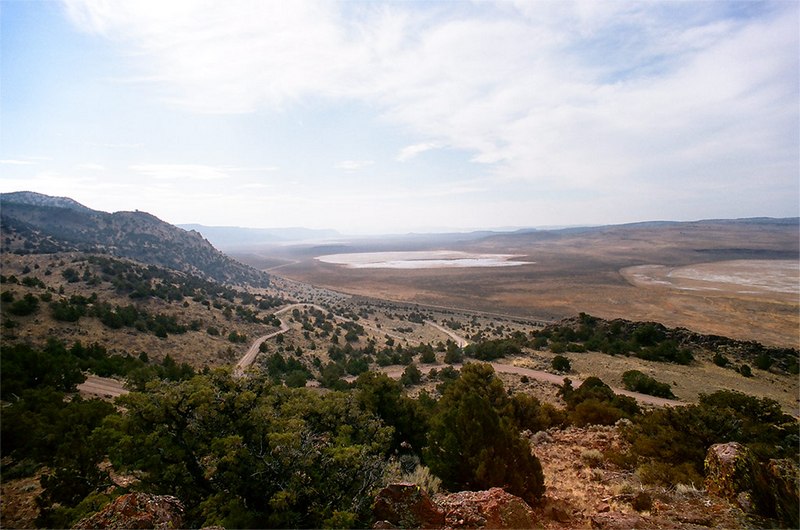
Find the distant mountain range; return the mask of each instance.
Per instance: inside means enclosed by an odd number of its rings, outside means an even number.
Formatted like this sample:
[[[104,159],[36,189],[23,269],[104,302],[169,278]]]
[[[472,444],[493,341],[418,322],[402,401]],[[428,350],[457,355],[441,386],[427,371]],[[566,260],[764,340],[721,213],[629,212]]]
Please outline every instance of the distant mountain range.
[[[335,230],[327,229],[311,229],[299,227],[277,228],[254,228],[223,226],[207,226],[199,224],[179,224],[180,228],[197,231],[212,243],[217,248],[224,249],[263,244],[273,244],[293,242],[321,241],[335,239],[343,236]]]
[[[185,230],[165,222],[148,213],[138,211],[109,213],[93,210],[69,198],[49,196],[32,192],[0,193],[0,251],[22,253],[47,253],[75,251],[106,254],[135,260],[142,263],[161,266],[230,284],[249,284],[255,286],[266,286],[270,280],[267,274],[232,259],[215,248],[198,232]]]

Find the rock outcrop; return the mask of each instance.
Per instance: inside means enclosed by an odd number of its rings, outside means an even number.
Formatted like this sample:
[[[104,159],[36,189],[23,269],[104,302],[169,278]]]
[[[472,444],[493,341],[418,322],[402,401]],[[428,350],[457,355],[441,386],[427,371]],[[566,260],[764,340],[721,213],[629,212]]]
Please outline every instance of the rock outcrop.
[[[800,470],[797,463],[790,459],[772,459],[765,465],[766,482],[768,486],[775,517],[790,528],[800,528]]]
[[[757,463],[748,449],[737,442],[721,443],[710,447],[705,460],[705,486],[708,493],[727,499],[737,504],[746,512],[755,512],[754,496],[757,472]]]
[[[175,529],[184,527],[184,506],[176,497],[137,493],[131,493],[120,496],[98,512],[78,522],[73,528],[78,529]]]
[[[524,500],[499,488],[495,487],[484,491],[466,491],[445,495],[436,495],[435,502],[446,511],[445,521],[448,528],[475,528],[514,529],[533,528],[535,523],[535,517],[532,509]]]
[[[510,529],[533,528],[536,519],[530,506],[522,499],[506,492],[500,488],[494,488],[484,491],[466,491],[444,495],[436,495],[433,500],[415,484],[405,483],[387,485],[376,497],[373,510],[377,521],[373,528],[479,528]]]
[[[387,525],[378,525],[382,528],[392,527],[409,528],[441,528],[445,521],[445,514],[438,506],[433,503],[427,493],[414,483],[396,483],[388,485],[377,494],[373,507],[373,513],[378,522],[390,523]]]
[[[755,514],[774,520],[790,528],[800,528],[800,470],[796,462],[789,459],[771,460],[765,464],[759,463],[746,447],[736,442],[714,445],[709,449],[705,462],[705,486],[709,494],[724,498],[736,504],[748,514]]]

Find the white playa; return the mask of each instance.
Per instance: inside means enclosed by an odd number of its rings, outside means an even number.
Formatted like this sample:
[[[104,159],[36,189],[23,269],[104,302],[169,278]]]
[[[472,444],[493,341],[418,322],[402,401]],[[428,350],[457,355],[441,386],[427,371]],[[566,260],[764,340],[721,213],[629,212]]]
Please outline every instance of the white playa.
[[[374,268],[407,269],[456,268],[483,267],[505,267],[525,265],[533,262],[514,261],[510,259],[518,256],[503,254],[482,254],[443,250],[435,251],[408,251],[337,254],[320,256],[315,258],[321,262],[342,265],[348,268]]]
[[[674,268],[658,265],[648,265],[625,268],[621,272],[633,285],[648,286],[663,286],[680,290],[701,291],[719,291],[743,294],[775,293],[800,294],[800,262],[789,260],[735,260],[719,262],[704,263]]]

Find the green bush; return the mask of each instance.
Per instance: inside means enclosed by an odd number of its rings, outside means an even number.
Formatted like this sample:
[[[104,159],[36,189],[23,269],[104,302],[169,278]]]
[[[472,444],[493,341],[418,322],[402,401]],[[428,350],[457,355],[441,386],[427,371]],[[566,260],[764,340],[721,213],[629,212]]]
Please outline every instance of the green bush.
[[[432,417],[427,446],[424,453],[427,464],[448,489],[480,490],[498,486],[531,502],[539,499],[544,492],[544,479],[539,461],[531,452],[529,444],[519,436],[519,429],[513,416],[511,403],[501,382],[490,365],[481,363],[469,363],[462,369],[461,376],[448,387],[440,400]]]
[[[597,377],[588,377],[577,390],[573,388],[571,380],[566,378],[558,393],[566,401],[569,420],[576,425],[601,424],[610,425],[623,418],[629,419],[640,413],[639,407],[633,398],[625,396],[616,395],[610,387]]]
[[[22,299],[15,301],[8,306],[8,311],[15,316],[25,316],[30,315],[37,311],[39,302],[39,299],[34,295],[27,293]]]
[[[671,398],[675,397],[669,384],[659,382],[653,378],[637,370],[630,370],[623,373],[622,378],[625,388],[631,391],[638,392],[658,397]]]
[[[557,355],[551,360],[551,365],[553,369],[559,372],[567,372],[571,371],[571,364],[568,358],[561,355]]]

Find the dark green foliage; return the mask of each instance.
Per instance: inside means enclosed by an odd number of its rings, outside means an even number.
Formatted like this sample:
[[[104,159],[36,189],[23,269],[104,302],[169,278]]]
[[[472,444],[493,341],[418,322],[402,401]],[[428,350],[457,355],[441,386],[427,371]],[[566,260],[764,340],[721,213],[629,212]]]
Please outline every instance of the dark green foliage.
[[[51,314],[54,319],[67,322],[77,322],[81,317],[86,315],[87,309],[85,304],[73,304],[68,300],[64,299],[50,303]]]
[[[670,335],[671,331],[660,324],[650,322],[638,323],[619,320],[605,321],[582,313],[578,318],[568,320],[560,324],[549,326],[535,333],[534,346],[540,348],[549,343],[551,352],[555,353],[574,352],[583,352],[588,350],[599,351],[612,355],[634,355],[642,359],[683,364],[688,364],[694,359],[691,350],[679,347],[677,342]]]
[[[720,353],[715,353],[712,360],[714,364],[721,367],[725,367],[729,365],[731,363],[730,362],[725,356]]]
[[[354,376],[357,376],[369,370],[369,364],[367,360],[362,356],[352,356],[347,362],[345,368],[347,373]]]
[[[344,390],[348,388],[348,383],[341,379],[345,372],[341,365],[334,362],[328,362],[320,371],[320,384],[324,387],[337,390]]]
[[[186,363],[177,364],[168,354],[160,365],[148,365],[146,361],[129,355],[109,355],[105,347],[96,343],[85,346],[78,340],[69,348],[61,341],[50,339],[44,349],[35,349],[23,344],[4,346],[2,350],[2,371],[0,371],[0,395],[5,400],[19,396],[24,389],[49,387],[62,392],[72,392],[85,378],[82,372],[87,371],[103,377],[116,376],[130,378],[135,388],[143,388],[145,383],[152,379],[162,378],[176,381],[194,376],[194,370]]]
[[[77,361],[66,349],[62,343],[51,340],[43,350],[34,349],[24,344],[4,345],[0,354],[2,359],[2,370],[0,370],[0,394],[3,400],[11,400],[16,396],[20,396],[25,389],[49,387],[62,392],[69,392],[74,391],[76,386],[85,380]]]
[[[236,331],[233,331],[229,333],[228,338],[229,341],[236,344],[240,343],[244,343],[248,340],[247,339],[246,335],[237,333]]]
[[[489,361],[511,355],[515,355],[521,353],[521,347],[519,343],[513,340],[507,339],[497,339],[471,344],[464,349],[465,355],[483,361]]]
[[[448,340],[446,344],[446,349],[444,358],[444,362],[448,364],[455,364],[463,362],[463,354],[462,350],[458,347],[456,343],[450,340]]]
[[[50,388],[24,390],[19,399],[3,409],[3,421],[0,425],[3,457],[11,456],[15,462],[34,461],[48,466],[49,470],[40,480],[44,490],[37,501],[42,509],[36,524],[47,527],[70,527],[84,512],[66,509],[78,504],[82,499],[93,492],[107,488],[111,483],[106,472],[97,467],[107,449],[93,434],[104,418],[115,412],[112,404],[98,400],[82,400],[79,396],[65,402],[63,393]],[[60,503],[62,507],[52,507],[52,503]]]
[[[39,303],[39,299],[34,295],[30,293],[26,293],[23,298],[15,301],[8,306],[8,312],[16,316],[27,316],[32,314],[37,311]]]
[[[511,399],[511,403],[513,411],[513,415],[519,430],[527,430],[534,432],[545,430],[555,426],[561,426],[565,424],[567,419],[566,415],[564,411],[556,408],[548,403],[542,403],[536,398],[530,395],[521,393],[515,393]]]
[[[432,417],[427,446],[424,453],[426,462],[447,488],[479,490],[497,486],[505,487],[508,491],[531,502],[540,498],[544,490],[543,476],[539,461],[531,452],[528,443],[519,436],[518,427],[513,414],[513,407],[502,385],[489,364],[473,363],[463,367],[460,377],[449,386],[440,400]]]
[[[634,399],[626,396],[616,395],[610,387],[597,377],[588,377],[578,389],[573,389],[571,381],[567,378],[559,392],[567,404],[569,420],[574,424],[580,426],[592,424],[610,425],[615,423],[620,419],[625,418],[629,419],[640,413],[640,409]]]
[[[561,355],[557,355],[551,360],[551,365],[553,369],[559,372],[567,372],[571,371],[571,364],[568,358]]]
[[[125,306],[113,305],[103,302],[96,302],[92,308],[89,314],[96,317],[106,326],[113,329],[118,329],[124,327],[132,327],[140,331],[148,331],[159,337],[165,337],[169,334],[182,334],[187,332],[188,328],[184,325],[179,323],[174,315],[160,313],[153,315],[131,304]]]
[[[402,385],[397,381],[382,373],[374,372],[366,372],[358,377],[355,384],[357,398],[363,407],[379,416],[386,424],[394,428],[390,450],[395,451],[400,450],[402,445],[410,446],[413,451],[420,452],[425,444],[428,428],[429,411],[417,400],[411,399],[404,393]]]
[[[777,402],[764,398],[758,398],[731,391],[720,391],[710,395],[702,395],[699,404],[680,407],[668,407],[651,411],[644,415],[627,430],[627,436],[632,444],[632,451],[646,467],[651,481],[671,485],[678,483],[698,483],[702,480],[704,460],[709,447],[714,444],[734,441],[744,444],[763,462],[771,458],[789,458],[797,460],[800,437],[798,422],[790,416],[782,413]]]
[[[267,357],[265,364],[268,373],[273,382],[279,383],[285,380],[287,386],[294,387],[300,387],[305,386],[306,381],[311,378],[311,374],[303,365],[300,361],[293,357],[284,358],[280,353],[275,353]]]
[[[400,381],[404,386],[410,386],[421,383],[422,378],[422,374],[418,367],[414,363],[410,363],[405,369],[401,376]]]
[[[682,328],[667,328],[660,324],[649,322],[634,322],[618,319],[610,322],[581,313],[580,317],[568,319],[535,332],[533,343],[536,348],[548,343],[553,354],[574,350],[575,345],[582,346],[588,350],[599,351],[612,355],[634,355],[645,360],[689,364],[694,360],[693,350],[718,352],[717,362],[726,365],[725,361],[751,362],[760,369],[778,369],[792,374],[800,372],[800,356],[797,349],[768,347],[753,341],[743,341],[712,335],[701,335]]]
[[[70,283],[75,283],[80,281],[80,277],[78,273],[75,269],[70,267],[62,271],[62,277]]]
[[[749,365],[745,364],[742,364],[739,368],[738,370],[741,375],[745,377],[751,377],[753,376],[752,371]]]
[[[24,277],[20,284],[29,287],[38,287],[42,289],[46,289],[46,286],[42,280],[38,278],[32,276]]]
[[[653,378],[637,370],[630,370],[623,373],[622,379],[626,389],[631,391],[638,392],[658,397],[667,398],[674,398],[674,395],[669,384],[659,382]]]
[[[227,527],[291,528],[320,528],[334,519],[359,527],[369,525],[371,496],[379,485],[386,464],[384,459],[391,437],[391,429],[385,426],[352,395],[335,392],[324,394],[308,390],[266,386],[255,378],[234,379],[223,373],[214,373],[176,385],[160,385],[147,394],[130,394],[120,400],[129,413],[106,423],[106,429],[115,441],[111,457],[117,466],[145,471],[142,489],[176,495],[187,505],[188,523],[195,525],[223,525]]]

